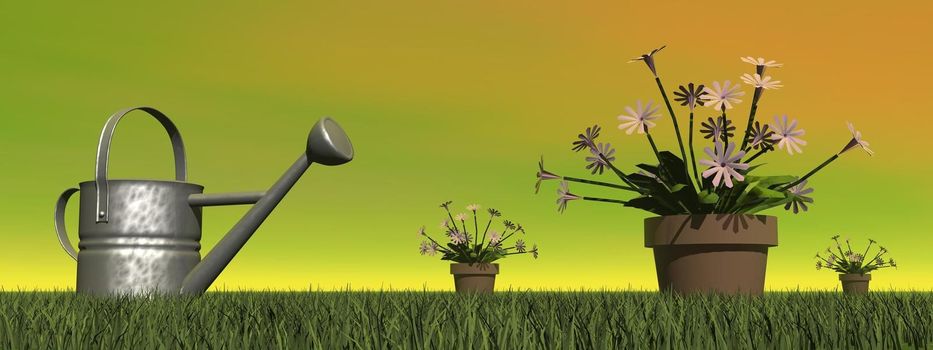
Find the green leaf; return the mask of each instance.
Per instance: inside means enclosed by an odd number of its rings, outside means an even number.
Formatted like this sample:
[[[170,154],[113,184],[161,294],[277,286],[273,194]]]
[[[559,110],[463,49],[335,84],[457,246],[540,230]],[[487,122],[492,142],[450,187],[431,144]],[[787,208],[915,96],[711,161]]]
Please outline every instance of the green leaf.
[[[794,176],[784,175],[780,176],[750,176],[745,179],[750,182],[755,181],[759,182],[763,186],[769,188],[778,185],[782,185],[790,183],[796,180],[798,178]]]
[[[758,197],[762,198],[775,199],[782,199],[786,197],[784,192],[772,190],[768,188],[759,185],[752,189],[751,193]]]
[[[733,188],[721,187],[722,192],[721,197],[722,207],[721,212],[728,213],[733,212],[737,206],[737,197],[741,196],[749,187],[749,183],[745,181],[740,182],[734,181]]]
[[[685,162],[669,151],[659,151],[660,161],[659,166],[664,168],[665,177],[661,178],[668,181],[668,183],[681,184],[690,184],[691,180],[686,171]]]
[[[651,196],[643,196],[628,200],[624,206],[637,208],[660,215],[671,215],[676,213],[664,205],[660,202],[658,198]]]
[[[691,212],[699,211],[699,203],[696,192],[682,161],[669,151],[659,152],[660,159],[662,163],[657,166],[648,164],[641,164],[635,165],[652,176],[635,173],[627,176],[637,186],[647,190],[643,195],[655,199],[649,200],[645,198],[638,198],[628,206],[637,207],[660,215],[681,214],[686,214],[685,207]]]
[[[752,172],[754,170],[764,165],[764,163],[761,164],[751,165],[748,169],[740,171],[743,175],[745,175]]]
[[[647,164],[641,163],[643,164],[637,164],[636,167],[641,169],[651,174],[656,175],[657,175],[658,171],[658,167],[653,165]]]
[[[655,203],[648,206],[654,207],[655,204],[661,207],[666,208],[665,212],[672,213],[679,213],[683,211],[676,203],[677,199],[667,188],[656,179],[651,177],[635,173],[629,176],[632,182],[642,188],[647,190],[644,196],[655,198]],[[658,213],[658,211],[642,208],[651,212]]]
[[[719,198],[718,194],[715,193],[710,190],[705,190],[699,193],[699,201],[704,204],[714,204],[718,202]]]
[[[746,177],[747,186],[743,189],[741,193],[735,201],[732,207],[735,208],[741,207],[746,200],[750,198],[755,198],[749,196],[751,190],[760,185],[760,181],[750,181],[752,177]]]
[[[447,243],[447,246],[452,250],[452,256],[448,259],[444,260],[452,260],[458,262],[472,262],[476,260],[473,257],[473,252],[469,250],[469,247],[463,244],[456,245],[452,243]]]
[[[783,205],[791,201],[791,198],[785,198],[781,199],[763,199],[763,202],[748,209],[743,211],[748,214],[753,214],[764,210]]]

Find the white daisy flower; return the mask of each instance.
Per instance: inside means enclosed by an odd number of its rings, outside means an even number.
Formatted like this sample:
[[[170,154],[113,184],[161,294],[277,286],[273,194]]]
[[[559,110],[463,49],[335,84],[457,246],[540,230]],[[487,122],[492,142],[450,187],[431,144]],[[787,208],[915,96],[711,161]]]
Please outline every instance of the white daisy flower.
[[[539,192],[542,181],[553,179],[557,179],[561,178],[560,176],[550,172],[544,169],[543,162],[543,155],[539,162],[539,170],[536,175],[537,179],[535,186],[535,191],[536,195]]]
[[[420,254],[423,255],[428,255],[432,256],[436,255],[439,249],[439,247],[436,243],[432,242],[423,241],[420,246]]]
[[[805,180],[800,183],[789,190],[792,195],[791,202],[786,203],[785,210],[793,210],[794,214],[798,214],[800,210],[807,211],[808,207],[807,203],[812,203],[814,202],[813,198],[808,196],[815,189],[806,187],[807,181]]]
[[[585,160],[591,163],[586,166],[586,169],[592,169],[591,171],[592,175],[597,173],[602,174],[604,171],[605,167],[610,166],[610,162],[614,162],[616,158],[614,157],[615,149],[611,148],[611,144],[607,143],[600,143],[599,145],[591,149],[592,156],[586,157]]]
[[[723,106],[727,109],[733,108],[733,104],[741,103],[741,100],[736,97],[744,96],[745,92],[739,90],[740,85],[732,85],[731,81],[727,80],[721,85],[717,80],[712,83],[712,87],[708,86],[704,87],[704,91],[706,94],[701,97],[704,101],[704,106],[711,107],[716,110],[722,110]]]
[[[873,155],[873,151],[868,148],[869,144],[868,142],[862,139],[861,132],[857,131],[852,123],[847,122],[847,125],[853,137],[852,139],[844,148],[839,154],[841,154],[857,146],[861,147],[861,148],[867,152],[870,156]]]
[[[462,244],[468,242],[469,240],[468,236],[462,233],[455,231],[454,231],[449,234],[450,241],[454,244]]]
[[[502,238],[502,235],[497,231],[494,230],[490,232],[490,245],[495,246],[499,245],[500,242]]]
[[[581,199],[582,197],[573,194],[569,192],[569,187],[567,181],[561,181],[560,187],[557,191],[558,195],[557,203],[559,206],[558,210],[562,213],[566,209],[568,201]]]
[[[771,76],[766,76],[762,78],[762,76],[758,74],[751,75],[746,73],[741,78],[744,82],[757,88],[762,88],[767,90],[772,89],[777,89],[783,87],[780,83],[782,81],[771,80]]]
[[[784,65],[772,60],[766,60],[760,57],[756,58],[749,56],[739,58],[744,62],[758,66],[767,67],[772,67],[776,68],[781,67]]]
[[[526,246],[524,241],[522,240],[517,240],[515,245],[515,249],[519,252],[522,253],[526,251]]]
[[[847,257],[850,262],[855,263],[861,263],[864,258],[865,257],[858,253],[849,253]]]
[[[458,221],[465,221],[467,217],[467,215],[463,213],[459,213],[453,218]]]
[[[477,204],[471,204],[466,207],[467,210],[475,212],[481,208],[481,206]]]
[[[617,127],[622,130],[626,130],[626,134],[630,135],[634,132],[641,134],[643,134],[646,128],[653,128],[656,124],[651,121],[656,119],[661,116],[658,112],[659,107],[655,107],[652,102],[648,102],[644,107],[639,99],[635,109],[629,106],[625,106],[625,111],[629,114],[624,114],[617,117],[618,121],[622,121],[624,122]]]
[[[732,177],[737,181],[744,181],[744,176],[738,173],[736,169],[743,170],[748,169],[749,165],[739,161],[745,155],[745,151],[740,151],[734,155],[731,154],[736,148],[735,143],[730,142],[724,151],[722,142],[715,142],[715,151],[706,146],[705,150],[706,154],[712,159],[704,159],[699,162],[710,167],[702,173],[702,177],[705,178],[715,175],[712,181],[713,185],[718,187],[721,181],[724,181],[727,187],[732,188],[733,184]]]
[[[802,153],[801,146],[808,144],[803,140],[798,138],[806,133],[804,129],[797,129],[797,120],[794,120],[788,123],[788,116],[784,115],[782,120],[777,116],[774,117],[774,121],[775,133],[770,137],[777,142],[778,148],[783,150],[786,147],[787,152],[791,155],[795,153]]]

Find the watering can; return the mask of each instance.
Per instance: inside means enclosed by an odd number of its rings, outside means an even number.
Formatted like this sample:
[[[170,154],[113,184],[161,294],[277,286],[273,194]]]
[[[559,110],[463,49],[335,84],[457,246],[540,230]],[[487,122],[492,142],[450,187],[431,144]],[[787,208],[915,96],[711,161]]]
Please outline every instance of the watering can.
[[[112,115],[103,128],[98,145],[95,180],[80,183],[79,188],[71,188],[63,192],[56,203],[55,226],[62,247],[77,263],[77,292],[89,294],[201,294],[208,288],[312,163],[338,165],[351,161],[354,153],[350,140],[340,126],[330,118],[322,118],[311,129],[305,150],[288,170],[266,192],[203,194],[203,186],[187,181],[185,150],[179,131],[168,117],[152,107],[136,107],[122,110]],[[126,114],[135,110],[146,112],[160,122],[170,137],[174,153],[175,181],[107,179],[107,170],[111,139],[117,124]],[[203,206],[254,204],[251,208],[202,260],[200,254],[201,222]],[[82,191],[79,207],[79,252],[72,246],[65,229],[65,209],[69,198],[78,191]]]

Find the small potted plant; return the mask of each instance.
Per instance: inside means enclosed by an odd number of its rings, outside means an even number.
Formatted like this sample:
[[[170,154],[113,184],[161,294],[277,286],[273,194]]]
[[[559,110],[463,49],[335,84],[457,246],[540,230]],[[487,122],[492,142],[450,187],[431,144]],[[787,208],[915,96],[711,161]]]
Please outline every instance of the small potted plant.
[[[892,258],[884,259],[889,250],[880,245],[875,253],[871,254],[870,250],[877,242],[871,239],[864,251],[860,253],[853,249],[848,239],[844,239],[845,247],[839,242],[839,235],[831,237],[835,244],[825,250],[826,256],[817,253],[815,257],[817,259],[816,266],[817,270],[825,268],[838,272],[844,294],[863,294],[868,293],[872,271],[884,268],[897,267],[895,260]],[[872,255],[870,259],[865,258]]]
[[[442,245],[428,234],[424,225],[417,232],[428,240],[421,241],[420,254],[434,256],[438,253],[442,254],[441,259],[452,261],[450,271],[454,278],[456,292],[472,292],[491,293],[494,288],[495,278],[499,271],[499,264],[493,262],[511,255],[522,254],[530,254],[537,260],[539,253],[536,243],[529,250],[524,239],[516,239],[513,245],[505,243],[517,233],[525,234],[525,229],[520,225],[507,220],[502,220],[502,229],[492,228],[492,222],[502,216],[497,209],[487,208],[488,218],[485,228],[481,229],[479,214],[481,207],[476,204],[468,205],[465,210],[472,214],[463,213],[453,214],[450,210],[451,200],[439,205],[447,212],[447,217],[441,222],[440,228],[445,231],[447,243]],[[474,224],[472,230],[467,226],[470,221]]]
[[[572,151],[586,151],[586,168],[594,175],[601,175],[607,170],[622,182],[616,183],[561,175],[545,170],[542,157],[537,175],[536,193],[544,180],[559,179],[558,210],[563,213],[570,201],[579,200],[608,203],[641,209],[656,215],[644,220],[644,245],[654,251],[659,288],[663,291],[763,294],[768,248],[777,245],[777,217],[757,214],[765,210],[781,206],[796,213],[808,210],[813,189],[807,187],[808,179],[848,151],[858,148],[872,154],[861,134],[849,123],[850,137],[844,138],[844,147],[803,176],[782,176],[760,175],[761,160],[779,149],[791,156],[802,152],[804,131],[796,120],[784,115],[775,117],[770,125],[755,118],[765,91],[772,91],[784,86],[765,72],[781,65],[762,58],[745,57],[740,60],[754,66],[754,70],[741,76],[741,80],[753,87],[754,91],[747,117],[737,117],[733,111],[744,94],[740,86],[727,80],[706,85],[690,83],[678,86],[673,100],[685,108],[689,115],[685,137],[657,70],[655,58],[662,47],[631,60],[644,62],[649,69],[666,107],[676,141],[675,151],[666,151],[659,147],[652,129],[662,116],[661,107],[651,102],[625,107],[618,128],[630,135],[635,134],[644,137],[657,163],[635,165],[636,171],[620,169],[616,164],[615,150],[610,143],[598,142],[601,128],[597,125],[587,128],[572,144]],[[631,195],[627,198],[600,198],[575,194],[570,191],[569,182],[613,188]],[[695,140],[709,143],[698,156],[694,146]],[[700,114],[699,123],[694,122],[694,114]],[[735,124],[744,125],[744,130],[738,131]],[[705,153],[706,157],[697,161]]]

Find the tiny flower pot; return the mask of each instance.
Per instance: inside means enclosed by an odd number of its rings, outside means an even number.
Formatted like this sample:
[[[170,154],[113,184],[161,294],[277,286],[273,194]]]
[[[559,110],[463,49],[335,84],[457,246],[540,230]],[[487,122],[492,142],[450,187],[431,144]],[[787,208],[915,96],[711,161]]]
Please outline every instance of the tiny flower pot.
[[[450,267],[451,274],[454,276],[455,288],[458,293],[492,293],[494,289],[495,278],[499,271],[499,263],[485,264],[452,263]]]
[[[733,214],[711,214],[707,215],[676,215],[645,218],[645,246],[653,249],[659,288],[663,292],[674,292],[683,294],[706,293],[763,295],[768,249],[777,245],[777,218],[772,216]]]
[[[869,282],[871,279],[871,274],[840,274],[839,279],[842,284],[844,294],[866,294],[869,290]]]

